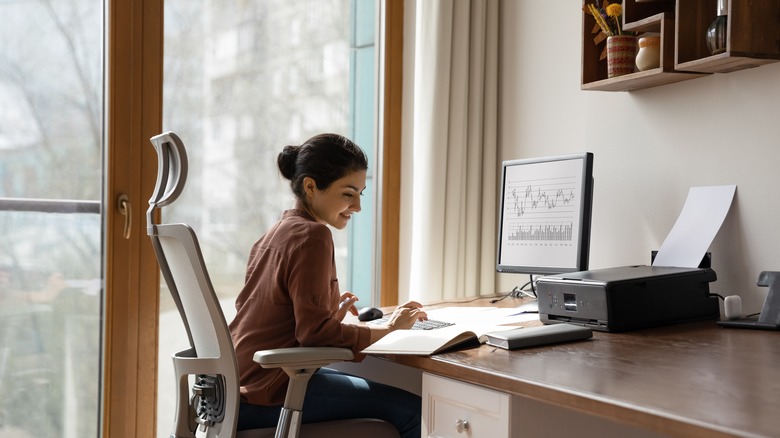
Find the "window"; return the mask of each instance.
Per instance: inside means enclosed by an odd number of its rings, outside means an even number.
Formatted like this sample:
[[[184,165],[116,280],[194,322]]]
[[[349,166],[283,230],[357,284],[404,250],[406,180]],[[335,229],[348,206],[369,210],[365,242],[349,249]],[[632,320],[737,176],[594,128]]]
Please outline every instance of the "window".
[[[366,151],[370,162],[362,213],[356,215],[346,231],[333,230],[341,289],[355,292],[364,306],[375,301],[373,265],[374,244],[375,136],[374,132],[376,76],[374,42],[376,4],[363,0],[270,0],[226,3],[213,0],[169,0],[165,2],[164,130],[176,131],[188,148],[190,165],[187,186],[177,203],[163,212],[168,220],[187,222],[196,229],[211,277],[228,319],[232,319],[234,298],[242,288],[249,248],[294,202],[287,182],[278,175],[276,156],[285,144],[299,144],[320,132],[337,132],[353,139]],[[169,354],[186,346],[186,335],[164,283],[161,292],[158,388],[158,436],[168,434],[174,401]]]
[[[69,2],[31,1],[0,2],[3,24],[0,28],[0,73],[0,389],[0,436],[33,437],[98,437],[101,363],[101,316],[103,267],[101,198],[103,185],[102,71],[103,31],[102,1],[76,0]]]

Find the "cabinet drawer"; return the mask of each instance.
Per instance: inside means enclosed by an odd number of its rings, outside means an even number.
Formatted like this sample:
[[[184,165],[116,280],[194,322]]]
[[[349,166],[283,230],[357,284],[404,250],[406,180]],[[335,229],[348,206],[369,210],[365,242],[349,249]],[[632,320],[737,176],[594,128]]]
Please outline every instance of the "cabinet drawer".
[[[507,394],[478,386],[424,373],[422,385],[423,437],[484,438],[509,437],[510,411],[511,397]]]

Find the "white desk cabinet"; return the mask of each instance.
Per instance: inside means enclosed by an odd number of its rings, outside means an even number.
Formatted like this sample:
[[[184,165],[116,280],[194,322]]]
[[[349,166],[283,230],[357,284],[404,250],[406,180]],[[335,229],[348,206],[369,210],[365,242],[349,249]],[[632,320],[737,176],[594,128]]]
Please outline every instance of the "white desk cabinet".
[[[613,421],[607,418],[590,415],[543,402],[424,372],[422,378],[422,438],[512,438],[554,436],[575,436],[579,438],[627,437],[638,438],[661,438],[667,436]]]
[[[487,438],[508,437],[510,429],[511,396],[508,394],[437,376],[423,372],[422,387],[422,395],[423,437],[450,438]]]

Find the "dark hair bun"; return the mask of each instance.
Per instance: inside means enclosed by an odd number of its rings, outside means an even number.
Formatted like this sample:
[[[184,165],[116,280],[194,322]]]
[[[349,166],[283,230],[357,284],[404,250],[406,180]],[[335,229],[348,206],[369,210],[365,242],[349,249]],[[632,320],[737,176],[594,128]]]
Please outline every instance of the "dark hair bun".
[[[291,181],[295,176],[296,165],[299,151],[300,151],[300,146],[287,145],[283,149],[279,154],[277,160],[278,167],[283,177]]]
[[[306,196],[303,186],[303,180],[307,177],[312,178],[319,190],[325,190],[336,180],[353,171],[366,170],[368,166],[367,158],[364,152],[350,140],[338,134],[325,133],[316,135],[299,146],[285,146],[278,156],[277,162],[281,175],[290,181],[292,191],[299,200],[306,201]]]

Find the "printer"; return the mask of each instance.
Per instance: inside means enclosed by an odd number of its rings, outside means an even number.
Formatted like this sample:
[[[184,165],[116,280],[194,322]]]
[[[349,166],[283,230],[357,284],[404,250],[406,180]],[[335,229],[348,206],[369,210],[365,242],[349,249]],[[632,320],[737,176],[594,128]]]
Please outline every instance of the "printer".
[[[541,321],[546,324],[561,323],[571,323],[587,326],[595,330],[615,332],[688,321],[719,318],[719,303],[716,296],[709,294],[709,283],[716,280],[716,273],[710,268],[688,268],[639,265],[575,272],[541,277],[537,283],[538,308]]]

